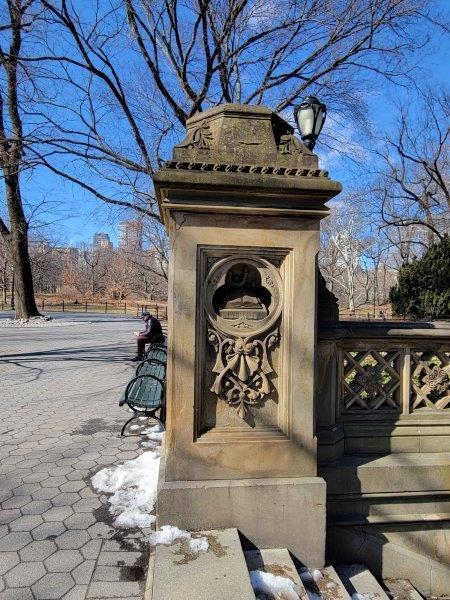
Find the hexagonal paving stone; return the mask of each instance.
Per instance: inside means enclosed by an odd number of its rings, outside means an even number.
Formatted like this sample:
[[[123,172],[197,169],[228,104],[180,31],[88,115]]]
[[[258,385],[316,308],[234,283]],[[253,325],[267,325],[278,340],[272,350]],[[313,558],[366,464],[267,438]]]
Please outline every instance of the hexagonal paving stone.
[[[37,483],[42,481],[48,477],[48,475],[44,472],[34,472],[29,475],[25,476],[23,479],[24,483]]]
[[[64,476],[51,476],[44,480],[39,484],[43,487],[48,487],[52,488],[54,487],[58,487],[64,483],[68,481],[67,480]]]
[[[7,510],[0,510],[0,524],[7,524],[13,521],[21,516],[21,513],[19,509],[11,509]]]
[[[95,566],[95,560],[82,560],[84,561],[71,572],[72,576],[77,584],[87,584],[90,582]]]
[[[64,521],[65,526],[69,529],[78,529],[85,530],[96,523],[96,519],[94,515],[90,513],[76,513]]]
[[[30,502],[31,502],[31,496],[25,495],[21,496],[16,496],[2,503],[2,508],[5,509],[19,509]]]
[[[76,502],[73,506],[74,512],[91,512],[98,508],[102,505],[101,501],[97,498],[83,498]]]
[[[73,504],[80,499],[80,494],[73,492],[64,492],[56,496],[52,499],[52,503],[54,507],[63,506],[68,506]]]
[[[73,510],[69,507],[65,506],[59,507],[54,507],[42,514],[43,519],[47,522],[52,521],[62,521],[68,517],[73,514]]]
[[[52,573],[44,576],[42,579],[32,586],[32,590],[34,595],[37,600],[58,600],[74,586],[74,582],[70,574],[64,573]]]
[[[88,587],[88,585],[75,585],[63,598],[63,600],[85,600]]]
[[[92,539],[99,538],[108,538],[112,536],[116,531],[112,526],[102,522],[98,522],[90,526],[87,530]]]
[[[11,490],[4,490],[0,491],[0,503],[1,503],[7,500],[13,496],[13,494]]]
[[[53,541],[49,540],[43,540],[39,541],[34,541],[26,546],[21,550],[19,552],[22,561],[43,561],[50,556],[57,550],[57,546]]]
[[[50,500],[33,500],[28,504],[21,509],[22,514],[26,515],[28,514],[30,515],[34,514],[36,515],[44,513],[52,507]]]
[[[87,484],[83,481],[69,481],[60,486],[60,490],[63,492],[78,492],[83,489],[86,485]]]
[[[31,536],[29,532],[13,532],[8,534],[0,539],[0,551],[15,551],[19,550],[28,544],[32,540]]]
[[[32,495],[33,500],[40,500],[51,499],[60,494],[60,490],[57,488],[44,488],[40,490],[36,491]]]
[[[42,563],[38,562],[22,562],[6,573],[5,578],[7,585],[11,587],[29,587],[45,575],[46,571]]]
[[[81,548],[84,544],[90,540],[89,534],[85,531],[79,530],[71,530],[67,531],[54,540],[60,549],[77,549]]]
[[[82,545],[81,552],[85,559],[96,559],[99,555],[102,543],[102,540],[95,539],[90,541],[83,546]]]
[[[32,593],[30,588],[14,588],[12,589],[8,589],[1,593],[1,600],[34,600],[34,597]]]
[[[0,575],[2,575],[11,569],[21,561],[17,552],[2,552],[0,563]]]
[[[52,522],[44,523],[36,528],[31,532],[32,537],[36,540],[40,540],[53,539],[64,532],[66,529],[63,523],[58,521]]]
[[[10,527],[11,531],[30,531],[39,525],[43,523],[43,518],[39,515],[26,515],[21,517],[10,523]]]
[[[83,561],[83,557],[78,550],[72,550],[60,550],[56,552],[50,557],[45,561],[45,565],[48,571],[53,572],[67,572],[71,571],[76,567]]]
[[[13,490],[14,495],[17,496],[25,496],[30,495],[34,492],[39,490],[41,487],[39,483],[24,483]]]
[[[71,466],[60,466],[53,468],[51,472],[51,476],[62,476],[66,475],[72,471],[73,470]]]

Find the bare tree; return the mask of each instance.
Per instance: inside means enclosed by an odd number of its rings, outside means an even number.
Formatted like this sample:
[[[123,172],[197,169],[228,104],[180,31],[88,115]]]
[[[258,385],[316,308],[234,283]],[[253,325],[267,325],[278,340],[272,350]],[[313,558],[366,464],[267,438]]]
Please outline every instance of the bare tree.
[[[375,189],[375,196],[380,207],[384,229],[400,228],[405,231],[401,234],[403,245],[409,242],[419,243],[425,242],[428,246],[450,232],[450,161],[449,148],[450,134],[449,121],[450,111],[448,94],[428,91],[421,95],[418,108],[412,103],[399,109],[399,113],[396,130],[393,135],[386,136],[383,145],[383,150],[378,150],[377,154],[381,159],[381,171]],[[420,230],[427,235],[416,235]]]
[[[34,297],[33,281],[28,246],[28,221],[25,214],[21,189],[20,178],[25,150],[22,116],[20,106],[20,86],[24,84],[22,79],[25,75],[21,69],[20,53],[21,54],[23,33],[33,25],[36,15],[33,11],[36,4],[35,0],[7,0],[6,5],[1,14],[0,66],[0,167],[3,177],[10,226],[0,217],[0,233],[10,253],[14,272],[15,299],[15,310],[16,318],[28,318],[39,314]]]
[[[341,306],[346,306],[353,313],[357,307],[368,302],[372,284],[369,272],[370,266],[367,261],[367,250],[371,244],[364,227],[362,216],[358,209],[354,204],[354,199],[350,198],[346,203],[342,202],[335,204],[331,215],[323,221],[322,248],[319,263],[323,274],[330,288],[340,300]]]
[[[7,302],[7,298],[8,290],[10,290],[12,285],[12,270],[10,258],[10,253],[8,248],[4,239],[0,235],[0,286],[2,297],[2,301],[5,305]]]
[[[319,0],[280,0],[268,5],[266,0],[189,0],[183,4],[175,0],[119,0],[113,5],[103,0],[93,0],[89,3],[71,3],[66,0],[41,0],[49,15],[47,52],[32,59],[52,65],[61,87],[61,96],[42,108],[42,116],[54,127],[54,134],[33,149],[36,158],[54,172],[67,178],[99,198],[115,205],[130,207],[157,220],[159,216],[151,184],[151,175],[173,140],[178,139],[188,117],[220,102],[265,103],[280,111],[288,110],[308,92],[318,93],[334,111],[340,111],[349,119],[364,120],[364,100],[359,91],[368,74],[383,77],[393,81],[405,78],[409,70],[407,55],[426,42],[427,34],[420,35],[416,25],[429,23],[432,19],[426,0],[343,0],[339,3]]]
[[[85,290],[91,295],[94,296],[104,291],[106,283],[106,278],[111,261],[111,253],[106,250],[101,250],[85,247],[82,248],[81,255],[81,265],[85,275],[84,279],[89,283],[89,288]]]

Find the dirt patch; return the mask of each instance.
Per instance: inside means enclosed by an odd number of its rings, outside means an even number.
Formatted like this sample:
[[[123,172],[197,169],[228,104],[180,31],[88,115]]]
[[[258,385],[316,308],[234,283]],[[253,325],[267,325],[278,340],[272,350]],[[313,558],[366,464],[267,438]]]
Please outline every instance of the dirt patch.
[[[94,418],[88,420],[81,424],[79,428],[71,432],[70,435],[92,435],[100,431],[118,432],[117,426],[110,423],[100,418]]]

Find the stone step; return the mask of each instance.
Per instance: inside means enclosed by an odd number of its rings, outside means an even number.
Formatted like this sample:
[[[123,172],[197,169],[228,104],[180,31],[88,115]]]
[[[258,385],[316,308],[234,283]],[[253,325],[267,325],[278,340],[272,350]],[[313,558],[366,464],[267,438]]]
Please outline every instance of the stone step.
[[[359,497],[365,494],[389,494],[410,492],[415,493],[419,491],[431,493],[448,490],[449,478],[450,452],[438,453],[415,453],[389,454],[385,456],[369,455],[354,455],[346,456],[336,463],[320,466],[319,473],[327,482],[327,495],[330,500],[342,498],[342,495],[353,495]]]
[[[327,600],[350,600],[350,596],[345,587],[342,581],[335,570],[333,566],[328,566],[319,570],[323,576],[316,582],[323,598]]]
[[[293,588],[298,595],[299,599],[304,600],[308,600],[308,596],[290,555],[287,549],[263,549],[259,550],[253,550],[245,551],[244,554],[249,572],[254,571],[263,571],[278,576],[290,579],[294,583]]]
[[[340,565],[336,566],[336,571],[350,595],[357,594],[362,596],[366,596],[372,600],[389,600],[389,599],[386,593],[372,574],[365,565],[353,564],[355,565]]]
[[[350,596],[335,570],[332,566],[328,566],[321,569],[311,570],[304,568],[300,569],[300,574],[302,582],[306,590],[309,600],[317,600],[321,599],[328,600],[349,600]]]
[[[209,543],[208,551],[190,552],[185,542],[176,542],[170,546],[157,546],[155,552],[152,581],[147,581],[146,600],[212,600],[228,600],[232,599],[247,600],[255,600],[255,595],[252,588],[237,529],[227,529],[209,531],[198,534],[206,537]]]
[[[449,596],[450,566],[399,544],[387,540],[387,536],[382,533],[375,535],[370,527],[363,528],[351,527],[329,527],[327,532],[328,544],[328,553],[333,564],[340,562],[346,562],[350,564],[354,562],[363,562],[380,580],[389,579],[405,579],[411,582],[415,589],[425,597]],[[444,545],[441,554],[446,554]]]
[[[423,600],[423,596],[416,590],[408,580],[402,579],[385,579],[384,582],[385,585],[391,593],[392,600]]]

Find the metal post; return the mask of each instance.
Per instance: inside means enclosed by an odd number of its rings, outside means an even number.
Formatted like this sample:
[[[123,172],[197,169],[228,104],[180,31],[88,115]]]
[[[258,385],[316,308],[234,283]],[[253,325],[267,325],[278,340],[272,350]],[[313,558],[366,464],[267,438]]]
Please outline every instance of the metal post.
[[[105,315],[107,312],[107,302],[105,302]]]
[[[85,311],[87,314],[87,302],[85,302]]]
[[[127,305],[125,301],[124,306],[125,315],[127,312]]]
[[[40,309],[44,310],[44,299],[42,299],[42,308]]]
[[[65,309],[64,298],[62,301],[62,310],[64,313]]]

